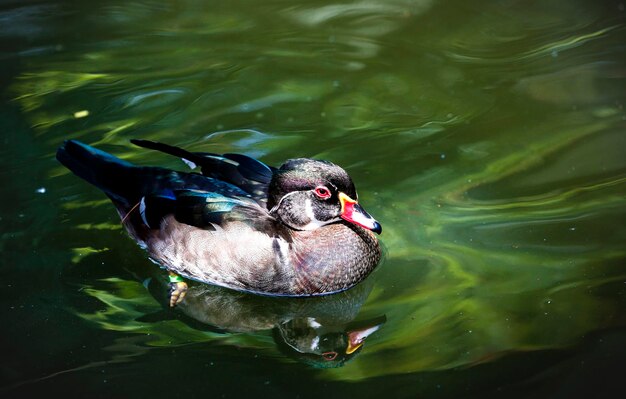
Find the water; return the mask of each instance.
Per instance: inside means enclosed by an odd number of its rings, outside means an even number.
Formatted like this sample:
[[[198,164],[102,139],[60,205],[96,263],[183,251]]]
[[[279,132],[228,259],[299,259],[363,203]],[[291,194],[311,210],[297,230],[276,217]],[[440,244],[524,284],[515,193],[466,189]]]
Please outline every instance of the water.
[[[626,222],[625,6],[622,1],[484,2],[391,0],[342,2],[205,2],[188,0],[175,2],[8,2],[0,8],[1,155],[0,162],[3,352],[0,388],[3,395],[58,393],[94,397],[249,397],[253,395],[284,397],[605,397],[620,384],[625,359]],[[158,140],[200,151],[245,153],[277,166],[286,158],[303,156],[327,159],[344,166],[355,180],[363,206],[384,225],[385,261],[364,284],[340,296],[305,303],[243,296],[209,287],[194,287],[194,301],[173,311],[167,310],[162,273],[124,233],[114,209],[99,191],[70,174],[54,160],[55,149],[66,138],[76,138],[136,163],[185,168],[178,160],[131,146],[131,137]],[[332,361],[304,352],[312,321],[322,325],[328,346],[345,347],[345,332],[378,327],[352,355],[341,351]]]

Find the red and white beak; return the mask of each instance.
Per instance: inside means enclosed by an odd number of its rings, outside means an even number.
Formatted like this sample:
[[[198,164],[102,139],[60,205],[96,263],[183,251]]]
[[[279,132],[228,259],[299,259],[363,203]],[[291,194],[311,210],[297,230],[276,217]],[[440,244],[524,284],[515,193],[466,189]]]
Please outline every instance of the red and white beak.
[[[347,333],[348,340],[348,344],[346,350],[346,354],[351,354],[361,347],[368,336],[375,332],[381,327],[382,323],[380,324],[354,330]]]
[[[360,206],[357,201],[352,199],[343,192],[339,192],[338,197],[341,204],[341,213],[340,217],[347,221],[368,229],[380,235],[382,231],[381,225]]]

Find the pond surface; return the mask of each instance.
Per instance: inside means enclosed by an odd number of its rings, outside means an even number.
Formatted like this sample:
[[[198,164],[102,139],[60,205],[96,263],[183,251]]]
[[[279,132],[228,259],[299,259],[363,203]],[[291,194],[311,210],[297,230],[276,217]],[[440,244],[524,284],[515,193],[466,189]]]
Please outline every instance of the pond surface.
[[[0,384],[1,395],[21,397],[43,393],[87,397],[345,397],[452,398],[469,397],[538,398],[605,397],[621,388],[626,357],[626,59],[625,3],[621,1],[408,1],[184,1],[124,2],[9,1],[0,7],[0,165],[3,350]],[[358,187],[360,202],[383,225],[384,261],[364,283],[340,295],[310,300],[260,298],[196,284],[184,304],[173,310],[167,308],[164,274],[126,234],[112,205],[101,192],[68,172],[53,158],[57,147],[72,137],[139,164],[185,169],[180,160],[130,145],[130,138],[158,140],[197,151],[245,153],[277,167],[287,158],[308,157],[331,160],[347,169]],[[333,360],[307,351],[316,322]],[[345,351],[346,333],[368,331],[364,345],[350,354]]]

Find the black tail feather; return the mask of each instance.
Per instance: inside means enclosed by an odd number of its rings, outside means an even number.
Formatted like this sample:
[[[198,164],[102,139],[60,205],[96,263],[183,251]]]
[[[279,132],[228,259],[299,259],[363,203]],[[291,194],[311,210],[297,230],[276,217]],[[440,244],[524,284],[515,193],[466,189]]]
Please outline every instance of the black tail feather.
[[[75,174],[105,192],[111,199],[126,205],[134,205],[141,197],[143,184],[139,175],[139,170],[144,168],[137,167],[130,163],[95,148],[74,140],[66,140],[58,150],[56,156],[57,160]]]
[[[131,143],[141,147],[150,149],[158,151],[181,158],[183,158],[187,160],[201,165],[205,159],[201,155],[190,152],[179,147],[175,147],[167,144],[141,139],[130,139]],[[205,154],[208,155],[212,155],[217,156],[217,154]]]
[[[66,140],[58,150],[56,155],[59,162],[65,166],[75,174],[103,191],[111,198],[119,209],[127,211],[138,203],[145,196],[171,196],[175,190],[186,189],[207,191],[229,196],[233,195],[248,196],[247,192],[241,189],[260,185],[263,190],[267,185],[252,180],[248,181],[242,176],[236,173],[238,164],[234,162],[229,163],[218,161],[222,157],[216,156],[214,162],[221,166],[221,171],[231,171],[238,181],[245,183],[238,186],[230,182],[217,179],[208,178],[197,173],[185,173],[158,167],[137,166],[90,146],[75,140]],[[189,154],[206,162],[211,156],[205,157],[166,145],[142,140],[133,140],[134,143],[145,147],[188,157],[193,159]],[[230,170],[225,166],[230,165]]]

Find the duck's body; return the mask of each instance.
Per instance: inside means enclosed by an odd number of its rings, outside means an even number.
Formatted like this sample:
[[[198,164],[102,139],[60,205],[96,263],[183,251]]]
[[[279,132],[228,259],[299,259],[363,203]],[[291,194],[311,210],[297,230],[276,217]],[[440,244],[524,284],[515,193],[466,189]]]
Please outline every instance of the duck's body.
[[[289,237],[271,236],[263,232],[249,228],[248,223],[236,221],[227,224],[219,232],[200,229],[179,222],[171,215],[164,219],[160,229],[152,231],[145,240],[146,247],[151,257],[171,270],[186,277],[235,289],[260,293],[295,296],[327,294],[344,290],[361,281],[379,261],[380,255],[375,237],[363,229],[338,223],[311,231],[292,232]]]
[[[149,254],[152,259],[169,270],[188,278],[234,289],[270,295],[301,296],[323,295],[346,290],[364,279],[380,262],[381,252],[376,236],[369,230],[380,232],[380,225],[356,204],[356,191],[348,175],[339,167],[328,162],[305,159],[290,160],[279,169],[269,167],[254,159],[238,154],[221,155],[189,152],[162,144],[144,141],[133,141],[137,144],[179,156],[202,167],[202,174],[181,172],[155,167],[136,166],[76,141],[67,141],[58,151],[57,158],[73,172],[101,189],[112,199],[129,233]]]

